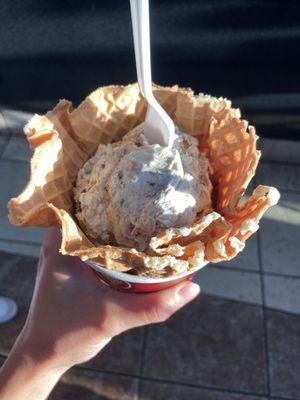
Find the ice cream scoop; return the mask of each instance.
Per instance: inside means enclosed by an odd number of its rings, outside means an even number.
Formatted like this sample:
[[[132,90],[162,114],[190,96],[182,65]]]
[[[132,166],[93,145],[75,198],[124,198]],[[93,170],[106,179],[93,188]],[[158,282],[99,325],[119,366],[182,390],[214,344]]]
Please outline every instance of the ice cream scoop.
[[[80,224],[89,237],[97,243],[110,244],[117,244],[142,250],[146,249],[151,238],[169,227],[180,227],[192,224],[198,214],[211,209],[211,193],[212,187],[209,177],[209,165],[207,159],[199,153],[197,139],[176,129],[174,144],[170,147],[166,147],[155,144],[149,144],[143,133],[143,124],[130,132],[119,142],[111,144],[100,144],[96,153],[83,167],[79,172],[74,192],[77,209],[76,216]],[[178,152],[181,157],[181,162],[178,161]]]

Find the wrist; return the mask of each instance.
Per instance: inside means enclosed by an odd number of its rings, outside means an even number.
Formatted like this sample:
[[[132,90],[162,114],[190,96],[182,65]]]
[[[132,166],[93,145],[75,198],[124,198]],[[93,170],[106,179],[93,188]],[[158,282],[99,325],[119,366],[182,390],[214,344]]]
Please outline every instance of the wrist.
[[[3,366],[0,372],[0,398],[4,400],[14,399],[15,400],[28,400],[34,398],[37,400],[42,400],[46,399],[48,395],[66,369],[60,367],[49,358],[42,359],[33,352],[31,347],[21,334],[15,344]]]
[[[106,337],[99,332],[95,338],[94,343],[91,343],[91,337],[95,335],[94,330],[86,330],[84,337],[81,333],[81,341],[76,337],[76,333],[68,335],[61,336],[56,340],[49,335],[41,334],[35,329],[32,330],[25,325],[23,330],[19,337],[18,341],[27,354],[30,355],[31,359],[44,365],[51,371],[55,373],[62,374],[75,365],[80,364],[89,360],[105,347],[111,339]],[[86,342],[88,338],[88,346]]]
[[[60,376],[70,368],[73,366],[69,365],[63,358],[61,354],[59,354],[54,350],[55,346],[49,343],[41,338],[37,338],[28,331],[25,326],[21,332],[14,346],[13,351],[21,355],[25,361],[31,365],[33,373],[37,373],[41,372],[46,375],[56,376]]]

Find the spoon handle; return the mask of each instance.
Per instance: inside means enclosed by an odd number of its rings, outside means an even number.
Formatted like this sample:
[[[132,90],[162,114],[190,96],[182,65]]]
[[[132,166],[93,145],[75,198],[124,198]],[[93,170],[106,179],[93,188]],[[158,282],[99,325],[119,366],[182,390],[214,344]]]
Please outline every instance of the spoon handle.
[[[172,146],[175,135],[175,130],[173,122],[171,119],[155,98],[152,91],[151,63],[150,50],[149,0],[130,0],[132,25],[133,31],[135,55],[137,74],[140,91],[148,104],[144,125],[144,134],[150,144],[159,144],[165,146]]]
[[[152,90],[151,64],[150,47],[150,38],[149,15],[149,0],[130,0],[132,25],[133,31],[135,55],[137,74],[139,86],[143,96],[149,101],[153,97]]]

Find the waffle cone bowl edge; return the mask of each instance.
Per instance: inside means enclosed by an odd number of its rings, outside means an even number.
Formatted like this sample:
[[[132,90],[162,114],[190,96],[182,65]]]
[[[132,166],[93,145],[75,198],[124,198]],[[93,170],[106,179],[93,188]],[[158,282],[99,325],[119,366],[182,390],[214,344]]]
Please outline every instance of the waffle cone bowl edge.
[[[110,86],[102,87],[91,93],[75,110],[69,101],[61,100],[55,108],[43,116],[35,115],[24,128],[30,146],[35,149],[31,162],[31,177],[22,193],[8,202],[9,218],[12,224],[20,226],[61,226],[62,233],[61,253],[78,257],[95,267],[103,278],[103,273],[134,275],[142,279],[178,281],[179,277],[184,279],[205,264],[232,259],[244,248],[246,239],[258,229],[259,220],[267,209],[278,202],[279,194],[275,188],[259,185],[247,200],[242,197],[255,172],[261,154],[256,148],[257,137],[254,128],[241,119],[240,110],[231,108],[230,101],[201,94],[195,95],[192,90],[185,88],[153,86],[154,95],[179,128],[183,131],[198,138],[200,150],[210,161],[214,211],[200,217],[190,226],[168,229],[152,239],[146,253],[130,248],[104,245],[96,247],[80,228],[74,214],[73,188],[79,169],[95,152],[99,144],[116,141],[144,120],[146,105],[136,84],[125,86]]]

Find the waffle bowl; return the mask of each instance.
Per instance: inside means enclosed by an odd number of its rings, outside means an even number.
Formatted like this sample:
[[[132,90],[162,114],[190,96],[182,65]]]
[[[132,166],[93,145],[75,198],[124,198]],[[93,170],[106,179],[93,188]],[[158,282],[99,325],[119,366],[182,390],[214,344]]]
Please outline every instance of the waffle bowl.
[[[61,100],[55,108],[43,116],[35,115],[24,128],[30,146],[35,149],[31,162],[31,177],[23,192],[8,202],[9,220],[17,226],[62,226],[61,253],[79,257],[94,269],[103,281],[121,290],[143,291],[141,287],[137,289],[136,283],[170,285],[189,278],[197,270],[209,262],[214,263],[234,258],[244,248],[246,239],[257,230],[259,221],[265,211],[279,200],[279,193],[274,187],[258,186],[246,201],[243,196],[258,164],[260,153],[256,148],[257,137],[254,128],[241,119],[240,110],[231,108],[230,101],[201,94],[195,95],[192,90],[185,88],[153,86],[154,95],[179,128],[183,131],[198,138],[200,150],[210,161],[214,211],[198,218],[191,226],[168,229],[152,239],[146,252],[140,252],[133,248],[102,245],[95,246],[80,228],[74,214],[73,188],[79,169],[95,152],[99,144],[116,141],[144,120],[146,111],[145,100],[140,96],[137,84],[125,86],[109,86],[100,88],[93,92],[75,110],[69,101]],[[120,285],[120,279],[129,285]]]

